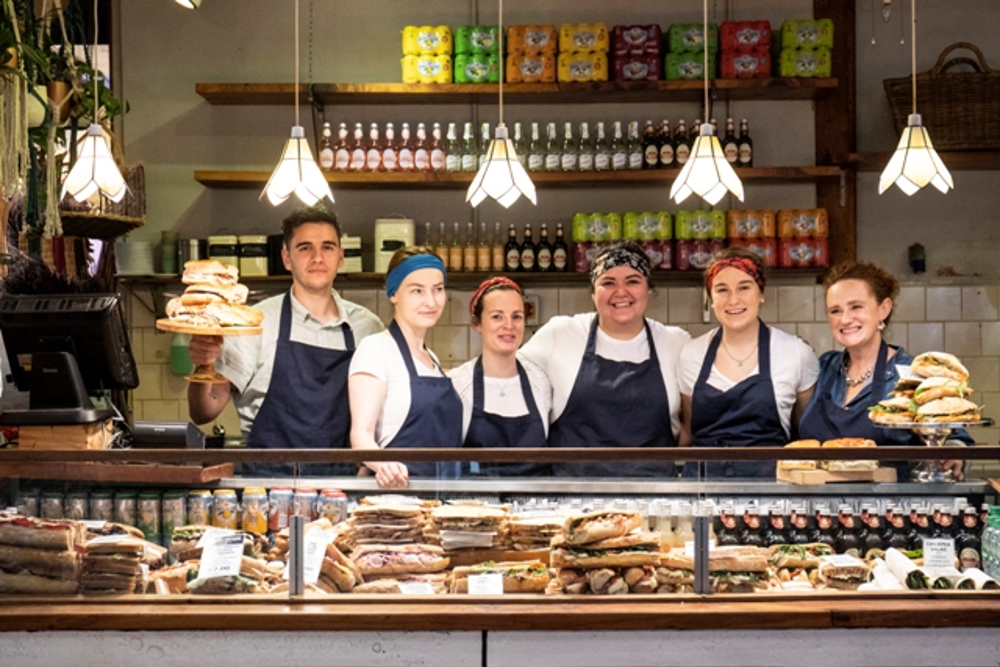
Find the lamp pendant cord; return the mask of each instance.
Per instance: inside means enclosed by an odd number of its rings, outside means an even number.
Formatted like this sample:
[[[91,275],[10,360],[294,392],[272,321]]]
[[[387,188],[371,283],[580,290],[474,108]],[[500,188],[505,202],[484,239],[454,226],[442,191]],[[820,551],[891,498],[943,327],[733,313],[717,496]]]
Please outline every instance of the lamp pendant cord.
[[[295,8],[294,12],[295,26],[294,34],[295,56],[295,81],[294,90],[296,127],[300,125],[299,100],[300,93],[299,86],[299,57],[299,0],[295,0]]]
[[[708,0],[703,0],[703,63],[704,85],[704,103],[705,123],[710,123],[709,100],[708,52],[709,43],[707,27],[708,7]]]
[[[501,62],[503,58],[503,0],[499,0],[498,15],[498,19],[499,23],[498,28],[498,45]],[[503,127],[504,121],[503,112],[504,108],[503,103],[503,86],[505,70],[501,66],[499,74],[499,125]]]
[[[916,47],[915,43],[916,37],[916,23],[915,4],[916,0],[911,0],[911,52],[912,74],[912,82],[913,114],[917,114],[917,105],[916,101],[917,95],[916,66]]]

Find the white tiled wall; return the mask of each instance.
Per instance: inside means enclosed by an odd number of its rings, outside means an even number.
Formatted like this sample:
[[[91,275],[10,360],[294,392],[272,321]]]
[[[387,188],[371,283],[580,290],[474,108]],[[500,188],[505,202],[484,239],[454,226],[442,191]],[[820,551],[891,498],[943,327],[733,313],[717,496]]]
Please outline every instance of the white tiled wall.
[[[915,354],[932,349],[945,350],[961,357],[970,370],[976,401],[986,407],[985,414],[1000,421],[1000,289],[997,285],[974,286],[903,286],[891,323],[886,332],[887,339]],[[139,366],[141,385],[133,394],[133,412],[138,419],[184,419],[187,415],[185,381],[171,374],[167,361],[172,335],[155,331],[153,315],[135,299],[130,306],[134,352]],[[766,322],[806,339],[819,355],[835,345],[826,321],[822,287],[810,285],[769,285],[761,315]],[[446,367],[454,367],[480,354],[480,337],[469,325],[468,303],[472,292],[451,290],[447,309],[428,341]],[[714,325],[703,322],[703,289],[691,286],[659,287],[650,300],[647,313],[652,318],[685,328],[696,337]],[[569,315],[594,309],[588,287],[529,289],[527,293],[538,297],[541,323],[556,315]],[[393,310],[383,290],[345,290],[342,296],[372,309],[387,323]],[[238,418],[230,405],[217,421],[230,433],[238,432]],[[978,442],[997,443],[1000,438],[998,427],[973,431]]]

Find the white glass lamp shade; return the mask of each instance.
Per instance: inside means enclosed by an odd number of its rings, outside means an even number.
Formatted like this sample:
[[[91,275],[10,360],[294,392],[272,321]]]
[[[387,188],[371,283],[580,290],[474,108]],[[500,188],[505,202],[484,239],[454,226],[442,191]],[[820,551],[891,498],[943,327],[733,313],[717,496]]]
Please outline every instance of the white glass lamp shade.
[[[260,197],[267,196],[272,205],[278,206],[294,194],[307,206],[312,206],[325,197],[335,201],[330,187],[314,159],[305,136],[303,126],[293,126],[291,136],[287,142],[280,160]]]
[[[507,129],[503,124],[496,127],[495,136],[488,149],[486,161],[479,170],[468,191],[466,200],[474,207],[479,205],[487,196],[493,198],[506,208],[510,207],[522,194],[533,204],[537,204],[535,188],[530,178],[518,160],[513,144],[508,138]]]
[[[708,123],[703,123],[700,134],[696,139],[688,160],[678,177],[671,187],[670,196],[676,203],[680,203],[695,193],[711,204],[717,204],[729,191],[742,202],[744,198],[744,190],[740,180],[726,158],[712,125]]]
[[[879,194],[883,193],[895,183],[906,195],[911,196],[930,183],[943,194],[954,187],[952,177],[934,149],[927,129],[922,126],[921,115],[912,113],[908,118],[908,125],[903,131],[895,152],[879,178]]]
[[[87,200],[98,191],[115,203],[123,199],[127,191],[126,183],[112,156],[107,140],[100,125],[95,123],[89,126],[87,134],[80,143],[77,160],[67,176],[63,186],[62,197],[68,193],[79,202]]]
[[[175,2],[185,8],[190,9],[196,9],[200,7],[202,0],[175,0]]]

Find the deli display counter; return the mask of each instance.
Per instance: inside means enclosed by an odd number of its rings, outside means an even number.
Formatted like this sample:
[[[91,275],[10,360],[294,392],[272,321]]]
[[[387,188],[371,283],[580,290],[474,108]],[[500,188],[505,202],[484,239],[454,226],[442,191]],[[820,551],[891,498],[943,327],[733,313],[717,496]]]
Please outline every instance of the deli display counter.
[[[982,519],[997,502],[997,489],[986,480],[940,483],[854,481],[801,485],[770,479],[648,478],[613,479],[481,477],[473,472],[481,462],[780,460],[788,455],[783,449],[584,449],[550,450],[413,450],[364,453],[305,450],[0,451],[0,466],[12,507],[0,520],[0,652],[6,664],[182,664],[214,654],[241,665],[550,664],[624,665],[833,664],[844,665],[995,664],[999,658],[1000,595],[994,576],[1000,545]],[[406,489],[379,490],[371,477],[241,477],[228,471],[241,464],[357,462],[361,460],[439,461],[440,478],[414,479]],[[829,460],[975,460],[1000,459],[1000,446],[822,450]],[[75,482],[44,479],[55,463],[93,469]],[[186,482],[175,477],[177,467],[222,470],[208,481]],[[146,470],[144,484],[137,484],[135,468]]]

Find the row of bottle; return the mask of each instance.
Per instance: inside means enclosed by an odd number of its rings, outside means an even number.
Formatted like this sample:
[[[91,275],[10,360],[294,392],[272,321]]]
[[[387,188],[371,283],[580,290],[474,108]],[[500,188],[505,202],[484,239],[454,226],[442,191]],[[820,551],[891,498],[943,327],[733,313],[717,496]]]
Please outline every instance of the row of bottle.
[[[966,505],[956,521],[951,507],[936,505],[930,511],[924,506],[911,506],[909,516],[905,516],[901,507],[889,505],[882,517],[872,505],[862,504],[859,518],[855,518],[853,508],[848,505],[840,505],[834,518],[827,506],[816,506],[813,517],[808,514],[804,505],[792,506],[789,515],[784,514],[781,505],[772,505],[765,521],[756,506],[746,506],[741,520],[737,520],[732,505],[723,507],[714,527],[718,545],[746,545],[768,547],[777,544],[798,544],[821,543],[829,545],[838,553],[846,553],[862,557],[872,549],[883,550],[891,547],[903,550],[922,549],[924,539],[953,539],[962,569],[980,566],[981,548],[989,505],[984,504],[979,515],[973,505]]]
[[[543,272],[563,272],[571,270],[569,251],[562,224],[557,223],[554,241],[550,241],[547,224],[542,222],[537,243],[533,239],[532,227],[530,223],[525,224],[523,239],[519,242],[515,223],[510,223],[505,237],[501,235],[501,223],[495,221],[491,235],[485,222],[479,223],[478,238],[474,223],[467,222],[464,239],[461,232],[461,223],[454,222],[449,236],[445,222],[439,222],[436,235],[432,222],[426,222],[424,226],[424,243],[433,248],[449,271]]]
[[[571,122],[564,123],[563,136],[559,139],[554,122],[547,122],[543,141],[538,122],[531,123],[529,136],[524,135],[520,121],[514,124],[513,142],[518,158],[528,171],[595,171],[679,168],[686,164],[701,126],[701,120],[694,120],[690,136],[683,118],[672,132],[669,120],[663,120],[658,130],[651,120],[647,120],[641,138],[637,121],[628,122],[626,138],[621,120],[613,122],[610,141],[606,135],[604,122],[598,122],[592,140],[589,123],[581,122],[576,136]],[[411,137],[409,122],[402,124],[401,137],[397,140],[393,123],[387,123],[382,136],[377,123],[371,123],[368,138],[364,137],[363,123],[355,123],[353,137],[348,137],[347,123],[340,123],[337,137],[334,141],[330,124],[325,122],[319,146],[320,168],[329,171],[383,172],[423,171],[476,172],[484,164],[491,139],[490,123],[482,123],[478,141],[471,122],[465,122],[461,139],[457,134],[457,123],[449,123],[446,137],[442,140],[441,123],[433,123],[430,139],[424,123],[418,123],[415,142]],[[733,119],[727,119],[726,133],[722,141],[727,160],[737,167],[753,167],[753,143],[746,118],[741,120],[739,137],[735,135]]]

